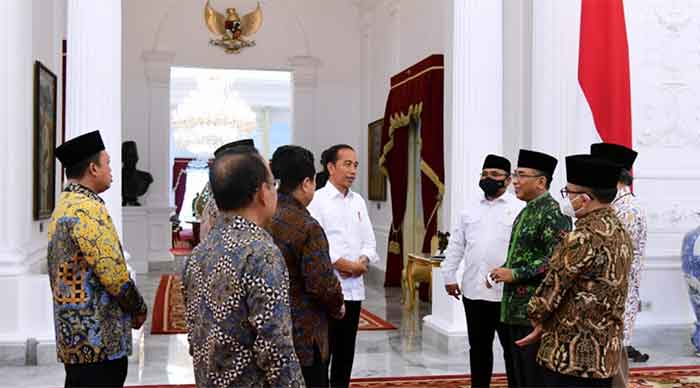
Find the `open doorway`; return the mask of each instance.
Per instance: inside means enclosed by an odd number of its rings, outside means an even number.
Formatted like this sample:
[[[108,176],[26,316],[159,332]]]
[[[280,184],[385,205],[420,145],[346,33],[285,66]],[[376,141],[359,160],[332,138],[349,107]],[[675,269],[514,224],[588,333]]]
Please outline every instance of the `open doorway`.
[[[173,163],[173,189],[176,213],[173,218],[174,226],[180,224],[175,228],[174,239],[182,243],[193,240],[192,229],[196,229],[198,221],[195,200],[208,181],[208,167],[214,151],[222,145],[239,139],[252,138],[261,154],[269,159],[276,148],[282,145],[291,143],[293,137],[292,118],[292,73],[284,71],[238,70],[173,67],[171,71],[170,88],[170,152]]]

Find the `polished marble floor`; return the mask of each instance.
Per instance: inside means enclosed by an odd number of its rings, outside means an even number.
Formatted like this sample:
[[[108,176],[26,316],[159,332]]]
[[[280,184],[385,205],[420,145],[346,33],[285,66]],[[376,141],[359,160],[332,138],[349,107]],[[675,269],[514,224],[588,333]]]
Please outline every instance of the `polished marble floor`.
[[[385,289],[378,283],[368,285],[367,300],[363,303],[363,307],[397,326],[398,330],[389,331],[359,332],[352,377],[429,375],[469,373],[469,358],[466,351],[458,354],[447,355],[432,344],[423,342],[421,318],[430,312],[429,304],[423,303],[409,313],[401,307],[399,289]],[[194,383],[191,363],[185,335],[150,335],[150,318],[146,324],[145,334],[141,340],[139,363],[130,363],[127,385],[172,384]],[[691,327],[658,327],[637,329],[633,343],[642,351],[651,355],[650,362],[643,364],[632,364],[631,366],[692,365],[700,364],[700,358],[695,357],[689,341]],[[64,373],[62,363],[49,365],[14,367],[0,367],[0,387],[58,387],[63,385]],[[146,299],[152,304],[161,273],[169,273],[173,270],[167,267],[136,278]],[[495,372],[503,372],[504,368],[501,356],[496,356]],[[496,341],[495,348],[499,347]]]

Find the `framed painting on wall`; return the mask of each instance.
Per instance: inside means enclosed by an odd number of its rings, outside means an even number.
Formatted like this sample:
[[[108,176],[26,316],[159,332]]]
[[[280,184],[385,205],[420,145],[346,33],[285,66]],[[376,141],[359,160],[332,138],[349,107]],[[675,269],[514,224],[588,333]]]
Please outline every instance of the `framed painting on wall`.
[[[38,61],[35,61],[34,78],[34,186],[33,190],[34,196],[34,204],[33,209],[34,219],[39,220],[50,218],[55,205],[55,160],[54,153],[56,142],[57,104],[57,76]]]
[[[381,153],[381,140],[383,123],[383,119],[379,119],[368,124],[368,181],[369,185],[368,190],[368,199],[374,201],[386,201],[387,197],[387,187],[386,178],[379,168],[379,160]]]

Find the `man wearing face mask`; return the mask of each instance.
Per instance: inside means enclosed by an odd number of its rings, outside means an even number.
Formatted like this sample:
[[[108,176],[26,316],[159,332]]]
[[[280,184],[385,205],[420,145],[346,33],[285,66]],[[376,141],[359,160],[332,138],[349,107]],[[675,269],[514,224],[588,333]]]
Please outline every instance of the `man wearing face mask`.
[[[616,196],[619,167],[604,160],[588,155],[574,155],[566,158],[568,184],[561,191],[567,209],[577,217],[575,230],[568,234],[552,256],[546,277],[529,303],[527,310],[535,330],[527,337],[517,342],[524,347],[541,339],[537,360],[544,368],[544,382],[547,387],[611,387],[613,376],[617,373],[620,363],[620,355],[623,350],[621,342],[629,270],[634,248],[631,239],[610,205]]]
[[[535,361],[538,348],[537,343],[521,347],[516,345],[515,341],[525,337],[533,330],[527,315],[527,304],[544,277],[548,267],[548,262],[554,248],[571,229],[571,219],[561,213],[559,204],[548,192],[557,163],[557,159],[547,154],[528,150],[520,150],[518,166],[513,175],[513,181],[516,197],[528,203],[514,221],[505,266],[492,270],[491,274],[494,281],[505,283],[501,305],[501,322],[506,325],[511,349],[512,364],[506,366],[510,386],[521,387],[533,387],[542,385],[542,371]]]
[[[487,277],[490,269],[501,264],[505,256],[513,222],[524,205],[506,190],[511,182],[510,174],[511,165],[508,160],[500,156],[488,155],[484,162],[479,184],[484,193],[483,197],[468,206],[461,214],[447,247],[446,257],[441,267],[447,293],[459,300],[461,296],[466,315],[468,332],[471,376],[473,387],[490,387],[493,364],[493,340],[497,332],[504,351],[505,364],[511,364],[510,351],[504,326],[500,324],[500,305],[502,294],[502,285],[493,283]],[[456,277],[458,267],[464,262],[464,272],[460,283]]]

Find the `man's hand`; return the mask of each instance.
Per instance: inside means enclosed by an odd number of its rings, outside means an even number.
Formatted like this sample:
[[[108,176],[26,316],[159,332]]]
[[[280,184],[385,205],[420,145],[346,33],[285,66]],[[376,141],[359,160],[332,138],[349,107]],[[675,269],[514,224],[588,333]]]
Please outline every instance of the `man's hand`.
[[[332,317],[336,320],[340,320],[345,316],[346,310],[344,303],[341,306],[341,308],[338,314],[337,314]]]
[[[541,324],[537,324],[531,333],[525,337],[515,342],[516,345],[520,347],[524,347],[531,344],[535,343],[539,341],[542,335],[542,328]]]
[[[145,313],[134,316],[132,319],[132,328],[136,330],[140,329],[146,320],[147,319],[147,315],[148,314]]]
[[[495,282],[499,283],[503,282],[504,283],[512,283],[514,279],[513,278],[513,274],[512,269],[504,268],[500,267],[492,270],[491,273],[492,278]]]
[[[369,266],[370,260],[366,255],[361,255],[358,262],[365,266],[366,270],[368,270]]]
[[[448,295],[453,296],[455,299],[460,300],[460,297],[461,293],[457,284],[455,283],[453,284],[446,284],[445,287],[446,290]]]

